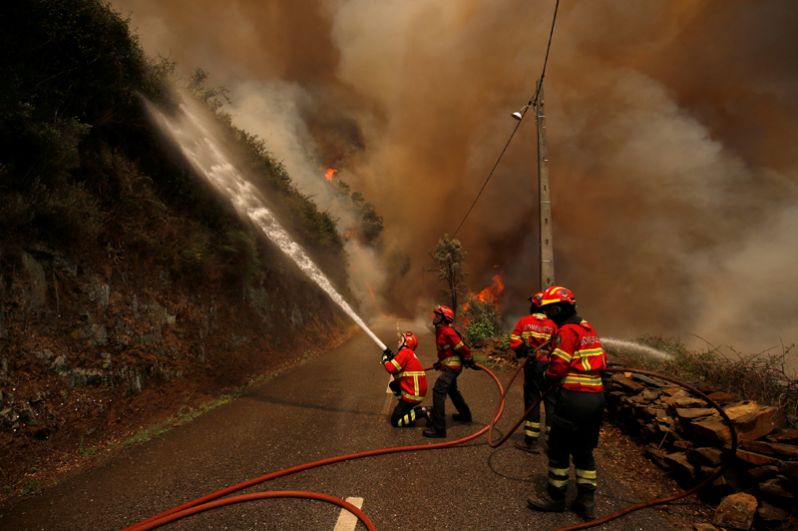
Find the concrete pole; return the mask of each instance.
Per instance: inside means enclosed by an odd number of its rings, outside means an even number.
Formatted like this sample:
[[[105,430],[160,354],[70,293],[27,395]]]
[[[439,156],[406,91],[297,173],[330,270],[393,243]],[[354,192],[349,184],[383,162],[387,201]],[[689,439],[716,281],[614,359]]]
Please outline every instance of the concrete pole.
[[[537,132],[537,161],[540,217],[539,224],[540,272],[540,289],[542,290],[554,284],[555,278],[552,225],[551,220],[551,206],[549,190],[549,177],[548,156],[545,132],[545,123],[543,89],[538,80],[539,88],[539,95],[535,109]]]

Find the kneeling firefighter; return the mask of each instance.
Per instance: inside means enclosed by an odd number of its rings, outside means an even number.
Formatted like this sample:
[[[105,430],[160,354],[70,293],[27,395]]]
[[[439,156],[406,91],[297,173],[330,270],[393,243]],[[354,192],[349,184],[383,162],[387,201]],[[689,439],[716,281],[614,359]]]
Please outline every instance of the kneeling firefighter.
[[[595,494],[597,478],[593,449],[597,446],[604,405],[603,385],[601,375],[607,364],[605,353],[595,329],[577,314],[575,297],[569,289],[559,286],[552,286],[543,291],[540,303],[541,310],[558,325],[558,330],[552,340],[551,360],[544,376],[544,385],[560,385],[553,392],[558,393],[548,445],[548,458],[549,462],[547,496],[528,499],[529,508],[536,511],[561,512],[565,510],[565,498],[569,481],[570,459],[572,455],[575,468],[577,495],[571,509],[588,521],[595,518]]]
[[[412,332],[408,331],[403,333],[400,338],[397,351],[395,355],[388,348],[383,352],[382,363],[384,367],[394,378],[389,385],[394,394],[400,398],[390,418],[391,425],[395,427],[415,427],[416,420],[422,418],[429,419],[429,414],[426,408],[420,405],[427,393],[427,378],[422,364],[415,354],[415,350],[418,346],[418,337]]]

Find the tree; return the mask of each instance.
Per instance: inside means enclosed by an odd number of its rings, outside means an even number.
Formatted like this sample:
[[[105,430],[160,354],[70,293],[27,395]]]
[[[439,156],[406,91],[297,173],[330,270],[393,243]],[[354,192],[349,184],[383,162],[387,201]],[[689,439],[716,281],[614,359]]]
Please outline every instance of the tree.
[[[459,240],[454,238],[450,238],[448,233],[438,240],[431,257],[435,265],[432,269],[445,284],[444,292],[444,296],[448,296],[452,308],[456,313],[458,306],[458,296],[463,293],[465,288],[465,278],[463,267],[466,254],[462,248]]]

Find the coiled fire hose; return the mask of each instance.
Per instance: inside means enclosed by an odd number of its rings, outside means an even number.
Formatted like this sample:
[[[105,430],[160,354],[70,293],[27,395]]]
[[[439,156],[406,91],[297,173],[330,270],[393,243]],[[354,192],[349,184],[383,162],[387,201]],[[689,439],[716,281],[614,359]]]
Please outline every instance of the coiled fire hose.
[[[505,389],[494,373],[482,364],[477,364],[494,382],[499,391],[500,399],[495,415],[489,424],[472,434],[459,439],[441,443],[413,445],[378,449],[328,458],[291,467],[254,478],[216,491],[167,510],[127,527],[122,531],[142,531],[152,529],[197,513],[229,505],[251,501],[275,498],[298,498],[313,499],[337,505],[349,511],[361,521],[369,531],[375,531],[376,527],[373,522],[361,509],[338,497],[310,491],[266,491],[218,499],[223,496],[264,482],[314,468],[349,460],[387,454],[452,447],[472,440],[487,432],[489,447],[495,448],[506,442],[525,419],[527,414],[540,404],[546,392],[528,408],[509,432],[496,443],[492,442],[492,431],[504,413],[506,393],[524,366],[524,362],[514,373]],[[693,386],[666,375],[647,370],[627,368],[607,368],[604,373],[637,373],[660,379],[681,386],[700,398],[717,411],[729,427],[731,444],[721,465],[710,475],[692,488],[673,495],[635,504],[622,510],[591,521],[555,529],[554,531],[570,531],[598,526],[641,509],[669,503],[686,497],[700,490],[720,476],[736,453],[738,441],[736,431],[726,412],[713,400]]]

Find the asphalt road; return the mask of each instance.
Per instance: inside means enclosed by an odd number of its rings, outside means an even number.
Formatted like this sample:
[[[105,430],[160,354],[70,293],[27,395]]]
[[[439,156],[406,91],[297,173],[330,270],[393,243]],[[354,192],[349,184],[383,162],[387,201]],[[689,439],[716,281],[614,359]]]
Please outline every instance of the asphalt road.
[[[423,428],[392,429],[386,419],[395,399],[385,392],[389,377],[379,364],[380,351],[364,333],[343,346],[286,371],[231,402],[146,443],[122,449],[104,463],[0,511],[0,530],[120,529],[166,509],[227,486],[280,469],[324,458],[371,449],[431,442],[420,435]],[[345,498],[362,498],[362,507],[380,530],[494,530],[549,529],[580,522],[574,514],[540,514],[527,509],[526,500],[534,488],[545,486],[546,458],[516,450],[511,443],[521,436],[517,435],[499,450],[487,447],[484,437],[460,447],[359,459],[302,472],[247,489],[241,493],[265,490],[311,490]],[[342,511],[336,506],[309,500],[264,500],[206,512],[169,525],[168,529],[261,530],[334,530]],[[598,514],[606,514],[638,500],[645,471],[631,472],[598,450],[599,476]],[[481,428],[493,416],[497,403],[496,387],[485,373],[467,370],[459,379],[461,390],[474,412],[474,424],[449,423],[448,439],[460,438]],[[684,517],[648,509],[609,524],[601,529],[685,529]],[[502,425],[507,426],[521,414],[520,385],[513,386],[507,409]],[[420,356],[428,367],[435,358],[431,333],[417,329],[421,339]],[[374,329],[385,342],[393,345],[396,327],[386,325]],[[436,376],[432,372],[427,402],[431,403],[431,388]],[[498,373],[505,382],[511,373]],[[447,416],[453,412],[448,402]]]

